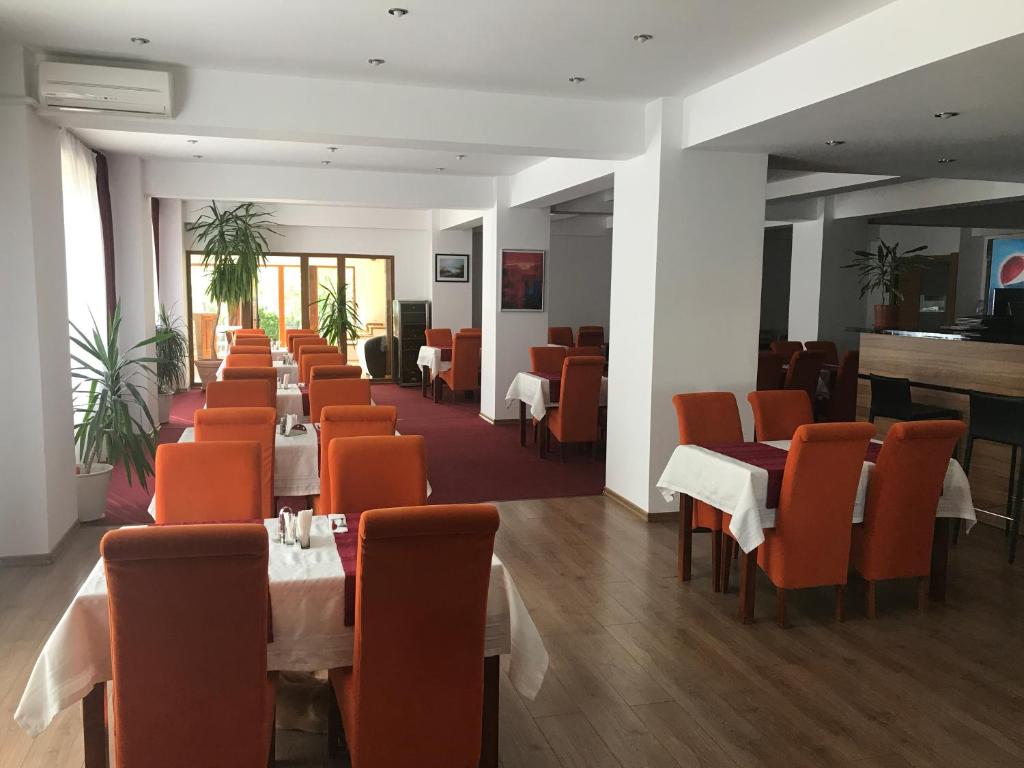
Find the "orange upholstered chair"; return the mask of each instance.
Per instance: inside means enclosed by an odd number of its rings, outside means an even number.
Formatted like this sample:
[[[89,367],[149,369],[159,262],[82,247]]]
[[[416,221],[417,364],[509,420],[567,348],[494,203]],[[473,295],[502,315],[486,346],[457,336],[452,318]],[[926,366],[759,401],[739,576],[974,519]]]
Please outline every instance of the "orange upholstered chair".
[[[601,348],[605,342],[604,333],[604,328],[601,326],[580,326],[578,330],[576,346],[581,347],[594,347]]]
[[[276,389],[276,385],[278,377],[277,372],[273,367],[259,367],[253,368],[245,367],[223,368],[222,377],[223,381],[258,379],[270,381]]]
[[[319,339],[319,336],[317,332],[309,329],[293,329],[290,333],[286,331],[287,339],[288,351],[294,355],[296,341],[301,338],[310,338]]]
[[[435,390],[436,400],[440,400],[444,383],[453,392],[453,399],[456,392],[470,392],[479,389],[481,337],[479,334],[460,332],[454,336],[451,368],[440,373],[435,379]]]
[[[236,336],[266,336],[265,330],[261,328],[241,328],[235,330]]]
[[[272,359],[270,354],[256,354],[245,353],[241,354],[228,354],[225,359],[224,368],[239,367],[272,367]]]
[[[467,334],[482,336],[482,329],[480,328],[466,327],[468,328],[460,328],[459,332]]]
[[[774,390],[772,391],[756,391],[749,394],[747,399],[751,406],[754,418],[754,432],[755,440],[761,441],[790,440],[798,427],[807,424],[813,424],[814,420],[811,402],[803,390]]]
[[[770,352],[761,352],[758,356],[756,387],[758,391],[776,390],[782,387],[784,375],[784,367],[788,359],[780,353]]]
[[[276,408],[276,375],[274,381],[262,378],[256,378],[218,381],[211,382],[207,385],[206,394],[206,405],[208,409],[243,407],[267,407]]]
[[[795,352],[790,360],[785,379],[784,389],[800,389],[806,392],[811,400],[815,400],[824,357],[824,353],[813,351]]]
[[[476,766],[480,759],[483,694],[483,659],[488,594],[494,536],[500,522],[496,508],[490,505],[450,505],[369,510],[359,520],[353,656],[353,667],[330,670],[329,676],[339,708],[352,763],[359,768],[390,768],[394,766]],[[332,753],[339,740],[329,733]]]
[[[772,341],[769,346],[769,350],[775,353],[782,354],[787,362],[792,358],[792,355],[803,350],[804,348],[802,343],[798,341]]]
[[[346,365],[317,365],[310,368],[309,378],[311,383],[316,380],[337,379],[345,378],[349,379],[354,378],[362,378],[363,372],[362,368],[357,365]]]
[[[244,341],[244,339],[238,339],[235,344],[228,347],[228,355],[260,355],[269,354],[270,345],[238,343]]]
[[[236,338],[232,346],[239,347],[255,347],[263,349],[268,349],[271,345],[271,340],[265,336],[260,336],[253,335],[249,336],[240,336]]]
[[[195,443],[236,441],[257,442],[261,449],[261,517],[266,518],[274,516],[274,461],[277,417],[275,408],[244,408],[231,408],[200,409],[195,412]]]
[[[371,402],[370,380],[361,378],[316,378],[309,383],[309,412],[310,422],[319,423],[322,409],[327,406],[369,406]],[[314,370],[319,370],[319,366]]]
[[[328,445],[330,496],[330,506],[326,508],[321,498],[321,506],[325,513],[350,514],[378,508],[400,506],[418,506],[426,503],[426,464],[424,438],[418,435],[401,436],[400,435],[333,438]]]
[[[560,457],[564,462],[564,445],[568,443],[588,443],[596,458],[595,444],[598,440],[600,427],[599,422],[600,395],[604,363],[603,357],[568,357],[564,359],[561,372],[559,405],[548,409],[544,422],[545,428],[544,440],[548,445],[552,435],[558,440]]]
[[[934,420],[895,423],[888,432],[871,475],[863,525],[854,526],[850,561],[853,569],[867,581],[867,612],[870,619],[875,616],[875,585],[877,581],[904,578],[919,578],[919,603],[922,608],[926,599],[927,577],[930,573],[933,536],[936,511],[953,448],[966,429],[961,421]]]
[[[579,347],[566,348],[565,353],[566,357],[602,357],[603,360],[603,351],[601,347],[587,346],[589,347],[577,346]]]
[[[824,353],[823,363],[827,365],[838,365],[839,361],[837,347],[835,343],[831,341],[822,341],[808,341],[804,343],[805,349],[809,351],[816,351]]]
[[[730,392],[705,392],[673,395],[672,401],[676,412],[680,445],[690,444],[705,445],[739,443],[743,442],[742,426],[735,396]],[[722,550],[723,514],[720,510],[702,501],[693,500],[692,530],[707,530],[712,532],[712,580],[715,591],[719,591],[721,584],[721,570],[720,557]]]
[[[836,422],[856,420],[856,411],[859,367],[859,352],[854,349],[845,353],[840,364],[831,390],[827,408],[827,415],[828,421]]]
[[[113,680],[115,765],[144,766],[148,768],[213,765],[223,768],[245,768],[267,765],[273,741],[275,686],[267,671],[267,647],[269,619],[268,536],[262,525],[234,525],[129,527],[107,532],[100,544],[106,581]]]
[[[306,346],[318,346],[316,347],[328,346],[327,341],[321,337],[317,336],[299,336],[293,338],[292,343],[293,349],[291,350],[298,364],[301,364],[302,347]],[[337,347],[333,351],[338,352]]]
[[[311,347],[304,347],[300,367],[300,381],[307,383],[310,381],[310,372],[313,367],[319,367],[323,366],[334,367],[340,367],[345,366],[345,359],[341,354],[336,351],[328,352],[313,352]]]
[[[571,347],[575,346],[573,331],[571,327],[549,327],[548,332],[548,344],[555,344],[567,347]]]
[[[824,586],[836,586],[837,618],[843,618],[843,596],[849,564],[853,508],[868,444],[874,433],[874,427],[868,423],[807,424],[796,429],[786,463],[774,528],[764,530],[766,540],[757,550],[758,563],[777,589],[777,620],[781,627],[786,623],[786,590]]]
[[[558,346],[529,347],[530,363],[530,371],[551,374],[560,374],[566,357],[566,348]]]
[[[425,330],[426,345],[433,347],[451,347],[453,343],[453,337],[451,329],[445,328],[433,328]]]
[[[303,361],[311,355],[332,354],[338,356],[330,361],[325,361],[324,364],[339,365],[345,364],[345,358],[341,356],[338,346],[326,344],[306,344],[300,342],[297,346],[295,358],[295,362],[299,369],[300,381],[306,381],[301,378],[303,369]]]
[[[262,518],[262,463],[261,448],[258,442],[231,442],[178,443],[158,445],[156,453],[155,521],[159,523],[235,522]]]
[[[321,492],[319,496],[314,498],[314,508],[317,514],[327,514],[331,509],[331,467],[327,448],[334,439],[340,438],[374,436],[391,436],[395,434],[397,419],[397,409],[392,406],[346,405],[327,405],[320,412],[320,439],[321,443],[320,464]]]

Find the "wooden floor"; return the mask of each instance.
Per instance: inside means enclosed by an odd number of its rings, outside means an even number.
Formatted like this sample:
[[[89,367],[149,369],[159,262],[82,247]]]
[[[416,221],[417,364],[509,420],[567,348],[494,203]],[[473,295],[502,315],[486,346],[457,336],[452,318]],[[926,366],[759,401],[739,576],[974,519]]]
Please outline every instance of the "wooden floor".
[[[852,582],[847,622],[832,623],[832,590],[810,590],[790,596],[790,630],[775,626],[772,587],[761,578],[755,625],[742,627],[736,620],[737,597],[710,591],[708,537],[695,534],[694,581],[684,586],[675,580],[676,524],[645,524],[607,499],[591,498],[503,503],[497,550],[512,572],[550,653],[551,665],[543,690],[534,702],[521,698],[503,675],[501,695],[501,758],[504,768],[678,766],[887,766],[1024,766],[1024,563],[1005,565],[1002,532],[981,525],[952,550],[949,604],[917,612],[913,584],[882,585],[877,621],[863,618],[861,585]],[[54,567],[0,567],[0,768],[47,768],[82,765],[81,718],[78,707],[65,711],[33,742],[11,719],[40,646],[94,562],[102,529],[78,530]],[[327,766],[322,736],[281,731],[278,738],[279,766]]]

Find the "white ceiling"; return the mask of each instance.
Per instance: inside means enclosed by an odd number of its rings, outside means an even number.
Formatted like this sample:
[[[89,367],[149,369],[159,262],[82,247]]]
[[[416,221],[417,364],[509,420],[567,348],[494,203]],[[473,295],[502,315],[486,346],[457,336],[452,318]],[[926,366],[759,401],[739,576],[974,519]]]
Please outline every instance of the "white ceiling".
[[[342,169],[354,169],[438,173],[437,168],[444,168],[443,173],[454,175],[511,175],[543,159],[537,157],[485,154],[468,154],[460,161],[453,152],[415,149],[366,146],[339,146],[336,152],[330,152],[325,145],[298,142],[214,137],[204,137],[94,129],[77,128],[73,131],[89,146],[100,151],[117,152],[151,158],[166,158],[201,163],[244,163],[321,168],[326,172]],[[198,139],[197,144],[190,144],[187,139]],[[329,166],[321,166],[324,160],[331,161]],[[196,154],[202,155],[201,159],[192,158]]]
[[[884,5],[892,0],[535,0],[376,0],[268,2],[264,0],[141,0],[0,0],[0,36],[48,51],[154,61],[190,66],[499,91],[610,99],[640,99],[688,93],[736,73]],[[385,12],[394,1],[409,9],[409,15],[396,20]],[[654,33],[655,40],[642,45],[632,41],[634,33]],[[141,48],[129,42],[132,36],[149,37],[152,44]],[[366,64],[369,57],[385,58],[388,64],[375,69]],[[569,75],[586,76],[585,84],[569,85]]]

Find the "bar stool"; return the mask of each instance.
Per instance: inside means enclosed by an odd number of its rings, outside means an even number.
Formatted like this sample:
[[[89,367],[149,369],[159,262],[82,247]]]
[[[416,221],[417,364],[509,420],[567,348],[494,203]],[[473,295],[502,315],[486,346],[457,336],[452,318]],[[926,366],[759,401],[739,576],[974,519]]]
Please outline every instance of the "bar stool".
[[[1006,532],[1008,536],[1008,561],[1011,565],[1014,561],[1021,520],[1021,497],[1024,492],[1024,461],[1018,461],[1018,450],[1024,446],[1024,398],[992,395],[970,392],[970,421],[966,437],[964,460],[964,472],[969,473],[974,441],[978,439],[1009,445],[1011,449],[1011,456],[1006,511],[1007,515],[994,515],[1006,519]]]
[[[960,413],[954,410],[912,402],[910,379],[896,378],[870,374],[871,392],[871,403],[868,421],[874,422],[876,417],[890,418],[901,421],[915,421],[939,419],[960,419]]]

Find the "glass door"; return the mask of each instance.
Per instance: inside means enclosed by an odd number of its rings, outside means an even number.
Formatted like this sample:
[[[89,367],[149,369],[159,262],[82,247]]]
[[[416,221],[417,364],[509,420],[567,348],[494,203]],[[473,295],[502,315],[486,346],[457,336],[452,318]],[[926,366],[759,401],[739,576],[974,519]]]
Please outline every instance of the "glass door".
[[[256,294],[257,324],[273,340],[284,342],[285,329],[295,329],[304,327],[302,276],[302,256],[270,255],[266,266],[260,268]]]

